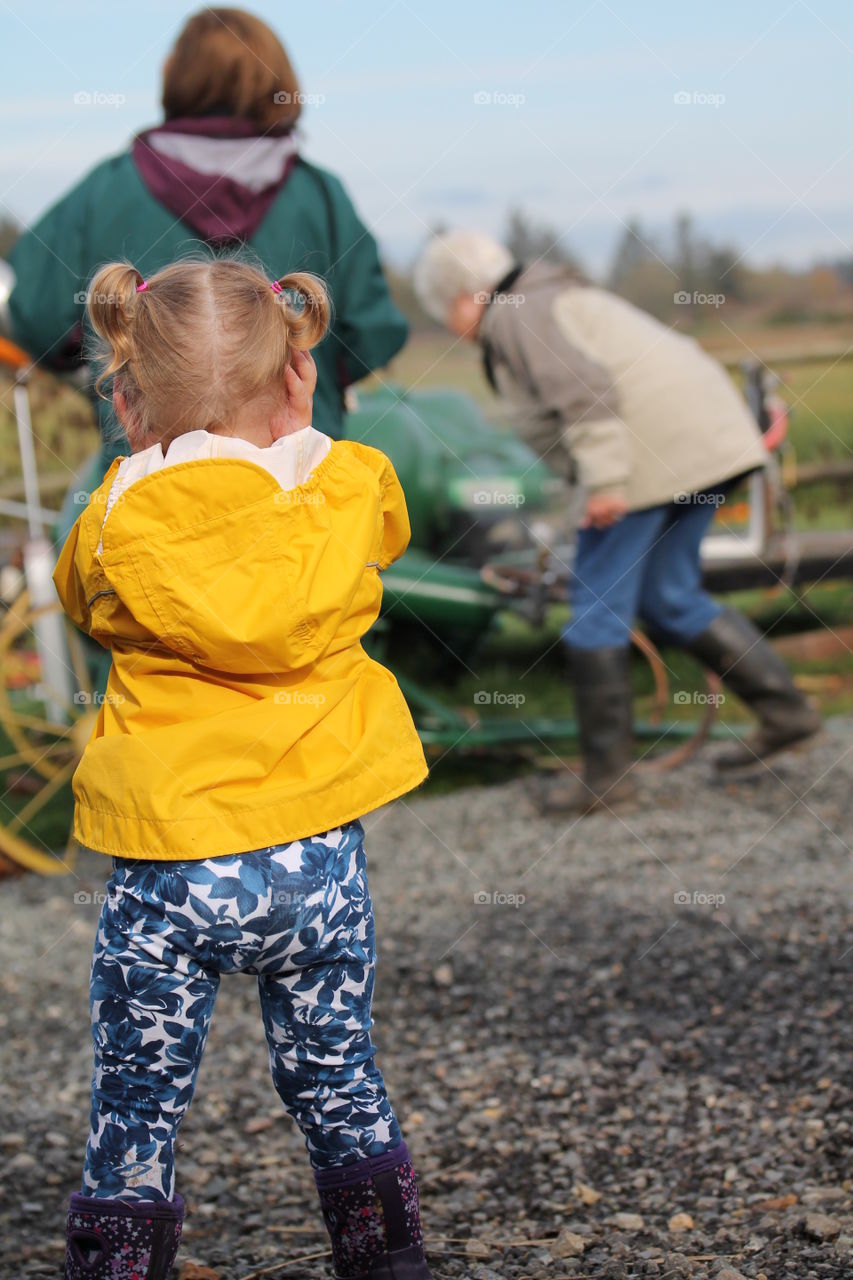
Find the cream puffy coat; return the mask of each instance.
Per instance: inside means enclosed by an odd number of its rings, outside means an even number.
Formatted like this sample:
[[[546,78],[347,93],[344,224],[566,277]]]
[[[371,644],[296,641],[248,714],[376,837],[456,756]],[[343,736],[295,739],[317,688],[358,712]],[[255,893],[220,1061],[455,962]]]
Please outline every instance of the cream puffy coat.
[[[758,428],[746,404],[723,368],[691,339],[677,333],[614,294],[569,279],[563,270],[539,264],[523,272],[486,307],[479,334],[496,389],[508,403],[516,430],[554,470],[593,492],[619,492],[634,510],[665,503],[763,466],[767,459]]]

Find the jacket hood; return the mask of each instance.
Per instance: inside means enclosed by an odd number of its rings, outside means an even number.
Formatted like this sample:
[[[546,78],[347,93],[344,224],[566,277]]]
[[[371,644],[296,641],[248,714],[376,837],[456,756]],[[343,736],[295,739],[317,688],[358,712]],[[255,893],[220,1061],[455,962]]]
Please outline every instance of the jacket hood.
[[[494,392],[498,390],[494,367],[494,353],[493,344],[496,329],[500,329],[502,317],[506,309],[500,302],[501,295],[516,295],[535,294],[540,298],[558,294],[570,286],[581,286],[585,284],[584,278],[571,266],[538,261],[528,266],[518,262],[495,287],[483,314],[478,333],[478,341],[482,357],[483,374]]]
[[[500,282],[494,291],[496,295],[502,292],[523,292],[524,287],[531,289],[550,288],[563,289],[571,285],[581,285],[585,282],[582,276],[570,265],[537,261],[530,265],[518,264],[506,279],[511,283]]]
[[[236,458],[202,459],[180,463],[135,481],[119,498],[104,520],[107,496],[120,462],[114,463],[100,489],[96,490],[62,553],[55,575],[57,590],[71,618],[107,647],[123,643],[167,651],[208,669],[260,676],[303,668],[330,648],[352,644],[372,622],[382,593],[376,570],[382,526],[376,480],[376,502],[365,501],[366,468],[343,467],[340,443],[328,453],[305,484],[284,491],[273,476],[250,461]]]
[[[132,158],[150,194],[209,243],[248,240],[260,224],[289,176],[297,157],[297,144],[293,134],[260,134],[252,122],[229,117],[173,119],[139,134],[132,143]]]

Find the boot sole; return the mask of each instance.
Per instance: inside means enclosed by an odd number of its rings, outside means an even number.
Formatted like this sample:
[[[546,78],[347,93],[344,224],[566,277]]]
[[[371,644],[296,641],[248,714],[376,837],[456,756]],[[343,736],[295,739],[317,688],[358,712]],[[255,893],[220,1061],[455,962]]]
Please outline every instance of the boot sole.
[[[628,795],[616,795],[615,788],[612,797],[607,793],[600,797],[592,796],[587,804],[567,802],[562,805],[557,801],[549,802],[547,797],[539,803],[539,816],[556,818],[585,817],[597,813],[619,813],[635,811],[639,803],[639,797],[635,791]]]
[[[722,779],[757,773],[764,764],[778,759],[787,754],[803,754],[826,740],[826,729],[822,726],[814,732],[781,745],[761,755],[756,755],[740,764],[726,765],[716,761],[714,766],[717,776]]]

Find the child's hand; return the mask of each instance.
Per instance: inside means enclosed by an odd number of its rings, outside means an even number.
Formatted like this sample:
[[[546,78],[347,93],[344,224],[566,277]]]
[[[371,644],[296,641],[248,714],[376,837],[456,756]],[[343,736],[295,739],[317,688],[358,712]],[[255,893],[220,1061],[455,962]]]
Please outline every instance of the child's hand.
[[[317,380],[316,364],[308,351],[294,351],[291,363],[285,372],[285,387],[287,395],[287,405],[281,416],[285,422],[285,434],[290,434],[311,425],[312,417],[313,396]]]

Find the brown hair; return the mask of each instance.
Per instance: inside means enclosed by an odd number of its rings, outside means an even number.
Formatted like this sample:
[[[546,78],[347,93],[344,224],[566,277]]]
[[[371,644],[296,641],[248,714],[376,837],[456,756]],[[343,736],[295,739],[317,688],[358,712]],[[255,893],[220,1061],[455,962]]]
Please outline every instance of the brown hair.
[[[253,14],[234,8],[207,8],[190,17],[179,35],[164,69],[162,102],[167,119],[222,114],[250,120],[266,132],[282,133],[292,128],[301,113],[302,97],[298,81],[285,49],[271,28]]]
[[[232,257],[179,261],[152,275],[141,292],[142,276],[129,262],[115,262],[102,267],[92,280],[87,302],[92,326],[105,345],[104,368],[95,386],[104,399],[103,382],[109,378],[126,401],[129,421],[123,424],[133,448],[147,437],[166,442],[188,431],[226,429],[241,408],[253,401],[280,402],[284,394],[284,376],[294,350],[308,350],[321,340],[329,325],[330,305],[324,284],[318,277],[302,272],[289,273],[273,284],[260,269]]]

